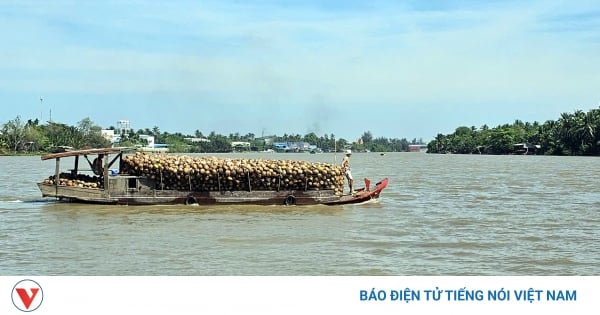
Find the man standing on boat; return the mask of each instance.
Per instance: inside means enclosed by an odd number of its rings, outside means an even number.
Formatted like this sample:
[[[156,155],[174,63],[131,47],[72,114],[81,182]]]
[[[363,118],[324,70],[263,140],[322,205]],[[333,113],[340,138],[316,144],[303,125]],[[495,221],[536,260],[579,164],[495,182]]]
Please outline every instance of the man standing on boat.
[[[350,189],[350,194],[354,194],[355,193],[353,189],[353,178],[351,172],[350,164],[349,160],[352,153],[350,149],[347,149],[341,165],[343,171],[348,181],[348,185]]]

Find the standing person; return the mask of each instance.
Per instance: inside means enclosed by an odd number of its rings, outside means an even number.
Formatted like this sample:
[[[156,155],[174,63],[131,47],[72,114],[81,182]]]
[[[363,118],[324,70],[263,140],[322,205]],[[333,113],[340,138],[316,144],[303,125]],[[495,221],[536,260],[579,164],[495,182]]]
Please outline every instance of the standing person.
[[[350,149],[347,149],[341,165],[343,171],[348,181],[348,185],[350,189],[350,194],[354,194],[355,192],[353,189],[353,178],[351,172],[350,164],[349,160],[352,153]]]

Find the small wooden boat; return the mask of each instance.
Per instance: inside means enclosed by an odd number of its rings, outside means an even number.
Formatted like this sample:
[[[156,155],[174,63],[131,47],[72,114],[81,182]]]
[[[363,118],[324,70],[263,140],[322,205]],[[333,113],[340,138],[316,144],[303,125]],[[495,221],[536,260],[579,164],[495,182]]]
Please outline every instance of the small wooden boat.
[[[369,180],[365,178],[365,187],[358,189],[351,195],[344,195],[336,194],[334,190],[274,190],[260,191],[256,190],[242,191],[229,191],[225,190],[213,191],[180,190],[164,189],[153,180],[144,176],[137,176],[123,173],[123,155],[131,150],[123,148],[104,148],[98,149],[68,151],[41,156],[42,160],[54,159],[56,163],[55,174],[37,184],[43,197],[51,197],[65,201],[110,204],[134,205],[181,204],[197,204],[201,205],[222,204],[284,205],[313,205],[317,204],[336,205],[359,203],[379,198],[380,194],[388,186],[388,178],[383,179],[371,189]],[[92,176],[85,174],[91,170],[80,168],[81,157],[87,159],[87,155],[102,155],[103,164],[102,173],[98,176]],[[61,171],[61,158],[74,157],[74,167],[66,172]]]

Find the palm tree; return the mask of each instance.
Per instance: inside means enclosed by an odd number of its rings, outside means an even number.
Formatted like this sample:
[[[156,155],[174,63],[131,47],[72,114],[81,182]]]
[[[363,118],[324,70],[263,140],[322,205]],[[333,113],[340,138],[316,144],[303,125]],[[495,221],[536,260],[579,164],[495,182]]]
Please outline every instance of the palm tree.
[[[595,138],[596,134],[597,124],[594,115],[591,111],[585,114],[579,110],[576,114],[576,120],[577,122],[574,133],[577,138],[579,139],[581,152],[582,154],[591,153],[592,149],[596,143]]]
[[[436,144],[436,153],[446,153],[446,145],[447,137],[444,135],[440,133],[439,132],[435,138]]]
[[[152,129],[152,133],[155,138],[155,143],[159,143],[159,140],[160,130],[158,126],[154,126]]]

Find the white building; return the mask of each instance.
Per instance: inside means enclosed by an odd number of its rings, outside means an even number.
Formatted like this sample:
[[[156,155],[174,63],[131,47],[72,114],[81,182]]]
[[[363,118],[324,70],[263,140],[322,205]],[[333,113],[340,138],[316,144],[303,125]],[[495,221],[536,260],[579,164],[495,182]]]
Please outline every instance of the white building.
[[[120,137],[119,136],[115,136],[115,131],[111,129],[106,129],[108,130],[101,130],[101,135],[107,140],[114,145],[120,141]]]
[[[251,145],[250,142],[249,142],[233,141],[235,142],[231,142],[232,149],[245,150],[250,150]]]
[[[212,142],[208,139],[204,138],[199,138],[195,137],[197,138],[185,138],[183,139],[192,143],[208,142]]]
[[[131,131],[132,130],[131,128],[130,121],[128,120],[121,120],[117,121],[117,126],[116,130],[119,135],[126,134],[128,135]]]
[[[155,148],[155,138],[154,136],[144,135],[139,135],[140,139],[146,140],[147,143],[146,148]]]

